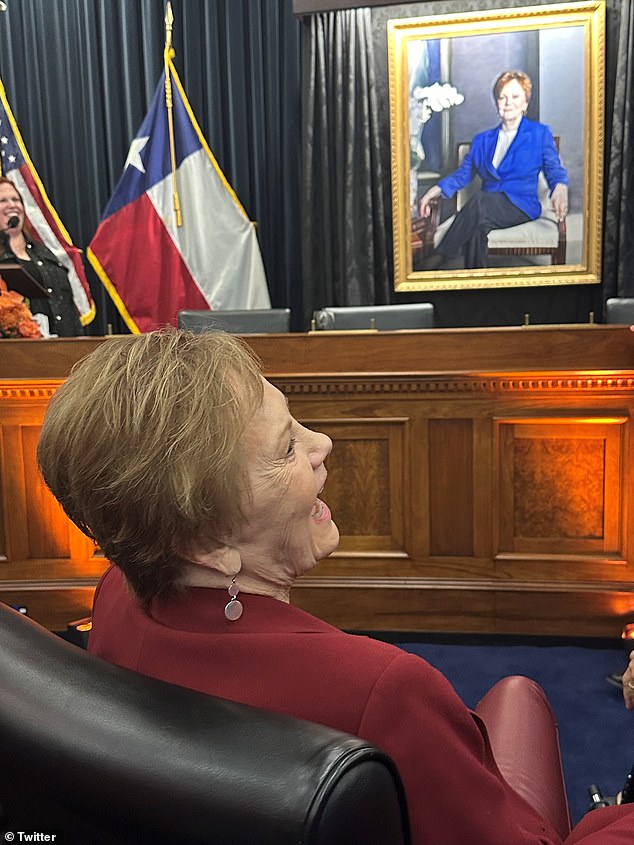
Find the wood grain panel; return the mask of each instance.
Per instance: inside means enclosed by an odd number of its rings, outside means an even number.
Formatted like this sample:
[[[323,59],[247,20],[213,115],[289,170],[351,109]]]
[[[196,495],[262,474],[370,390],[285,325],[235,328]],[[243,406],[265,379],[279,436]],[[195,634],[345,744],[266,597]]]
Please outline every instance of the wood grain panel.
[[[32,590],[12,591],[0,590],[0,601],[15,607],[23,606],[27,608],[28,615],[43,626],[55,631],[65,631],[68,623],[83,617],[91,613],[94,593],[94,588],[60,588],[51,590]]]
[[[341,533],[345,536],[364,535],[387,535],[390,531],[389,472],[389,451],[387,441],[367,437],[345,440],[339,435],[335,454],[330,460],[328,494],[332,501],[340,526]]]
[[[391,579],[391,584],[385,583],[387,579],[373,583],[358,579],[346,579],[345,588],[335,591],[326,579],[321,588],[317,578],[299,581],[291,594],[292,603],[339,627],[355,630],[483,632],[540,635],[618,637],[623,626],[634,618],[634,594],[623,584],[607,591],[599,582],[582,589],[572,583],[563,584],[554,590],[544,581],[540,587],[527,582],[503,585],[488,581],[479,582],[430,580],[425,583],[409,579]]]
[[[634,596],[632,592],[605,592],[598,584],[595,591],[576,591],[571,584],[566,592],[553,592],[546,590],[539,592],[525,592],[520,590],[497,594],[495,614],[498,629],[506,633],[534,633],[548,635],[618,637],[624,625],[634,619]]]
[[[431,419],[429,425],[430,547],[431,555],[473,555],[473,433],[471,420],[456,419],[452,420]]]
[[[6,475],[4,464],[3,428],[0,424],[0,563],[8,559],[8,552],[7,539],[5,525],[5,516],[6,510],[5,497]]]
[[[328,478],[324,495],[329,504],[340,532],[342,550],[365,552],[404,550],[405,536],[405,502],[409,499],[408,484],[409,475],[404,456],[406,419],[372,418],[345,419],[340,421],[307,419],[300,415],[301,422],[312,428],[317,428],[333,439],[333,450],[328,459]]]
[[[555,416],[536,419],[499,421],[500,535],[499,551],[547,554],[598,554],[622,558],[622,533],[620,529],[620,515],[623,510],[622,472],[625,468],[623,427],[626,421],[624,417],[602,418],[595,415],[573,419],[559,418]]]
[[[581,440],[574,438],[533,438],[520,436],[515,438],[513,455],[514,493],[513,533],[515,537],[603,539],[605,441],[601,438],[590,440]]]
[[[7,425],[3,427],[2,450],[2,481],[4,490],[3,501],[4,508],[3,519],[6,535],[6,556],[8,560],[17,559],[25,559],[29,557],[28,519],[26,501],[26,492],[24,472],[24,462],[22,450],[21,427],[16,425]]]
[[[70,524],[62,509],[46,486],[37,468],[36,450],[40,427],[24,426],[21,430],[24,479],[29,548],[28,549],[28,558],[70,558],[69,528]]]
[[[324,619],[334,625],[351,630],[430,631],[488,631],[494,610],[495,597],[493,592],[464,589],[458,591],[450,588],[416,589],[381,587],[366,585],[356,587],[348,582],[344,591],[315,587],[306,588],[300,580],[292,592],[292,603]]]

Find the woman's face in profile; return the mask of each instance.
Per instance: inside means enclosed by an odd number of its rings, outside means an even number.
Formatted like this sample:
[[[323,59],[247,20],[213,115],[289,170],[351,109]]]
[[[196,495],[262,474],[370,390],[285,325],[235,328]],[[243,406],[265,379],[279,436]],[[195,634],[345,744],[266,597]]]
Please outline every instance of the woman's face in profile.
[[[524,90],[521,84],[514,79],[507,82],[500,90],[497,99],[497,106],[499,115],[504,124],[513,124],[517,123],[526,111],[528,104],[527,98]]]
[[[239,548],[245,573],[282,586],[288,586],[296,577],[314,566],[317,561],[331,553],[338,546],[339,534],[328,506],[318,498],[328,476],[324,462],[332,449],[330,437],[303,427],[291,416],[284,395],[265,380],[263,402],[245,430],[246,467],[250,497],[244,508],[246,522],[240,527],[235,545]]]

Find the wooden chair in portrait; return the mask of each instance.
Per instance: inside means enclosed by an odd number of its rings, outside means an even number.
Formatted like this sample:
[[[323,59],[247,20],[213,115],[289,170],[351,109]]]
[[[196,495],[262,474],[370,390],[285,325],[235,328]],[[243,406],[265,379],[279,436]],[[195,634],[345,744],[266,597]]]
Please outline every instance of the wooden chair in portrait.
[[[552,208],[545,176],[541,171],[538,183],[538,194],[542,207],[542,212],[539,218],[507,229],[492,230],[488,236],[488,254],[498,256],[548,256],[552,265],[566,264],[566,219],[558,220]],[[436,198],[430,202],[431,214],[429,218],[420,218],[413,221],[412,238],[415,265],[429,257],[440,243],[455,216],[479,187],[480,182],[477,177],[467,187],[457,192],[453,200],[455,204],[455,213],[441,221],[441,212],[442,198]],[[457,145],[456,168],[461,164],[470,147],[470,142],[461,142]],[[554,136],[555,144],[559,151],[559,136]]]

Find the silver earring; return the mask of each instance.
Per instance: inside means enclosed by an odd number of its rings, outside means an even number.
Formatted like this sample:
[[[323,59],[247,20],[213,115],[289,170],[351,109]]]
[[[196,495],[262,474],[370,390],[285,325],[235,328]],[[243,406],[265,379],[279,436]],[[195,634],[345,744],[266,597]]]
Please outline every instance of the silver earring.
[[[239,588],[236,583],[236,576],[234,576],[228,589],[228,591],[230,598],[224,609],[225,618],[229,621],[237,621],[242,616],[243,610],[243,605],[237,598],[239,592]]]

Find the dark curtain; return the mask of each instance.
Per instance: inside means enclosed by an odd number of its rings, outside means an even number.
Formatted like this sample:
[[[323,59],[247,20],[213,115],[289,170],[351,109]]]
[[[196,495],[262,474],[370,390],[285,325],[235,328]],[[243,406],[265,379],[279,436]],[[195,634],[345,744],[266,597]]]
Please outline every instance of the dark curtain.
[[[605,111],[606,115],[604,204],[605,210],[603,284],[501,289],[397,293],[393,291],[391,196],[381,205],[372,201],[376,193],[369,176],[367,185],[356,186],[359,198],[367,190],[364,212],[375,214],[372,231],[383,230],[381,245],[387,243],[388,292],[376,282],[384,273],[383,259],[377,248],[377,262],[367,273],[365,294],[356,279],[356,264],[350,261],[363,247],[350,197],[337,193],[347,177],[338,172],[341,164],[340,146],[349,142],[344,115],[346,101],[370,102],[378,119],[378,132],[372,124],[368,131],[376,140],[370,151],[385,186],[389,186],[390,145],[386,23],[389,19],[415,17],[527,5],[525,0],[438,0],[434,2],[409,2],[353,12],[320,13],[310,21],[310,32],[303,30],[305,89],[304,128],[306,162],[304,180],[304,269],[308,296],[318,305],[429,301],[434,302],[438,326],[476,326],[521,324],[528,313],[532,323],[562,323],[587,322],[591,311],[600,320],[605,297],[612,295],[634,295],[634,261],[633,193],[630,188],[634,150],[632,144],[632,0],[607,0]],[[367,71],[347,76],[345,35],[349,37],[348,53],[353,51],[356,39],[366,38]],[[360,232],[368,229],[363,212]],[[356,169],[356,178],[363,180],[363,170]],[[348,211],[344,212],[344,199],[349,200]],[[350,88],[353,78],[356,90]]]
[[[165,0],[7,0],[8,11],[0,14],[0,73],[24,140],[53,203],[78,247],[86,248],[123,168],[129,145],[142,121],[163,67]],[[300,26],[292,14],[291,0],[177,0],[173,2],[175,63],[195,114],[217,160],[251,218],[255,219],[273,306],[289,306],[301,314],[301,256],[299,214],[300,180]],[[117,332],[126,330],[104,289],[88,267],[98,314],[89,331],[101,335],[109,322]]]
[[[533,322],[585,322],[591,310],[600,315],[603,295],[634,295],[631,253],[634,249],[632,170],[632,0],[607,0],[605,173],[604,284],[547,288],[395,294],[392,281],[392,238],[386,20],[391,18],[526,5],[524,0],[437,0],[307,16],[301,23],[293,16],[290,0],[174,0],[174,59],[193,109],[219,163],[250,216],[256,222],[273,305],[293,308],[293,329],[304,329],[313,307],[433,300],[440,325],[520,324],[528,311]],[[129,145],[141,122],[162,69],[165,0],[7,0],[8,11],[0,14],[0,73],[27,147],[54,204],[77,245],[86,248],[122,170]],[[99,280],[89,277],[99,314],[89,330],[98,335],[111,323],[116,331],[126,331]]]
[[[606,107],[606,157],[605,180],[603,276],[604,297],[634,297],[634,172],[632,159],[634,155],[634,123],[633,119],[634,75],[634,24],[631,0],[624,0],[608,9],[608,17]]]
[[[381,132],[374,74],[370,10],[361,9],[311,15],[306,21],[303,36],[303,151],[302,218],[303,271],[306,319],[315,307],[388,303],[391,284],[388,267],[387,214],[390,175],[383,167]]]

